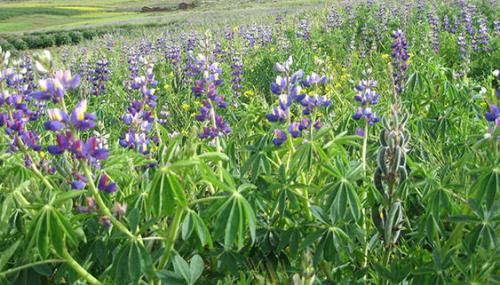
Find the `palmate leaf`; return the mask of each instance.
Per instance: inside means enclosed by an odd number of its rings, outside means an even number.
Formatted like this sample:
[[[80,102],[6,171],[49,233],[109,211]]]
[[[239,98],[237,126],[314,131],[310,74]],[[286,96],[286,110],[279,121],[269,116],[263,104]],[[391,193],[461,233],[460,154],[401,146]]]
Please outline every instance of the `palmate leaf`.
[[[153,215],[158,216],[171,215],[174,211],[176,203],[182,207],[186,207],[187,203],[184,191],[179,180],[174,173],[167,170],[160,170],[154,176],[151,188],[148,194],[148,201]]]
[[[313,145],[310,143],[304,143],[298,147],[295,153],[293,154],[291,163],[291,167],[299,172],[302,171],[306,171],[306,172],[310,170],[313,162]]]
[[[40,208],[32,222],[28,231],[30,239],[25,247],[30,248],[36,244],[39,253],[42,258],[47,258],[49,254],[50,245],[52,245],[54,249],[58,254],[62,254],[64,246],[64,242],[67,238],[71,245],[77,245],[79,238],[75,231],[67,219],[67,217],[60,212],[60,210],[55,208],[49,205]]]
[[[476,198],[480,201],[484,201],[489,209],[492,207],[495,200],[495,197],[500,190],[500,168],[498,166],[492,169],[488,169],[477,181],[474,185],[472,189],[474,193]]]
[[[255,241],[256,235],[256,219],[255,214],[251,206],[245,198],[239,192],[235,192],[225,200],[217,212],[218,214],[215,225],[215,232],[218,237],[223,237],[225,249],[230,249],[236,241],[238,250],[244,246],[246,231],[248,228],[252,242]]]
[[[151,279],[153,275],[152,268],[152,260],[150,254],[144,247],[144,246],[135,241],[123,244],[113,259],[113,266],[112,271],[114,275],[114,280],[119,284],[137,284],[140,279],[145,276]]]

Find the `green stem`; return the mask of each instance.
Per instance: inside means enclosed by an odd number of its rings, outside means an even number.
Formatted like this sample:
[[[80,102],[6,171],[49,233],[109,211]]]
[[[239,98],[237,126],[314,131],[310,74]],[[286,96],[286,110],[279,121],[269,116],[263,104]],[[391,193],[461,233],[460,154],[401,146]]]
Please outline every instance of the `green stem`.
[[[362,225],[364,233],[364,252],[363,250],[364,257],[363,266],[365,269],[368,265],[368,234],[367,215],[367,211],[365,205],[367,197],[367,192],[365,188],[362,194],[362,200],[363,205],[362,209],[363,221],[363,225]],[[369,134],[369,125],[366,120],[365,125],[363,142],[362,151],[362,160],[363,176],[366,176],[366,169],[367,161],[366,163],[367,149],[367,145]],[[363,278],[366,282],[367,275],[365,273]]]
[[[366,164],[367,146],[368,138],[369,134],[368,133],[369,123],[367,122],[365,122],[364,134],[362,150],[362,162],[363,174],[366,175]]]
[[[63,251],[63,257],[71,268],[74,270],[83,278],[90,284],[94,285],[98,285],[103,284],[93,276],[75,260],[73,258],[68,252],[66,248],[64,248]]]
[[[171,253],[173,249],[174,244],[177,238],[178,233],[181,222],[182,217],[185,209],[183,207],[177,206],[176,212],[175,212],[173,221],[171,225],[167,234],[167,237],[165,245],[165,250],[159,264],[159,268],[160,270],[164,268],[168,262],[170,258]]]
[[[84,163],[82,163],[85,174],[88,180],[95,200],[100,209],[104,215],[108,217],[113,225],[114,226],[133,240],[138,240],[142,245],[142,239],[138,239],[135,235],[131,233],[125,225],[115,218],[100,196],[99,190],[95,186],[93,177],[88,166]]]
[[[306,178],[304,173],[301,173],[301,176],[302,180],[306,187],[305,187],[303,191],[304,199],[304,205],[306,213],[305,212],[307,220],[313,220],[312,211],[311,213],[308,191],[309,184],[307,183]]]
[[[14,273],[21,270],[36,266],[44,264],[55,263],[62,263],[66,262],[66,260],[60,259],[47,259],[49,260],[40,261],[27,264],[23,265],[7,270],[3,272],[0,272],[0,276],[6,276],[10,274]]]

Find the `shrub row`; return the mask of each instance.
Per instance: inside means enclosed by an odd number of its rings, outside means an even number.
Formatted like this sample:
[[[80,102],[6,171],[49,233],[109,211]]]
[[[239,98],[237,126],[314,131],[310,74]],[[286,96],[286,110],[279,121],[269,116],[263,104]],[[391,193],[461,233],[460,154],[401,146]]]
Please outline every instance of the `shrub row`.
[[[22,34],[0,34],[0,45],[5,50],[12,50],[10,51],[33,49],[40,49],[58,46],[77,44],[84,40],[86,40],[94,38],[110,32],[117,33],[125,33],[133,30],[149,28],[176,24],[174,21],[169,23],[151,23],[139,25],[133,25],[129,24],[118,26],[109,26],[100,28],[63,31],[37,32]]]

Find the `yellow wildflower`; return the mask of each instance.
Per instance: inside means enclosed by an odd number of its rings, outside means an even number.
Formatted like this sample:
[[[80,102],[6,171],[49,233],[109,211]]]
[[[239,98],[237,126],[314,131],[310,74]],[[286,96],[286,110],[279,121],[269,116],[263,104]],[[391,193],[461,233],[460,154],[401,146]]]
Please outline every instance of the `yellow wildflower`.
[[[184,103],[183,102],[182,107],[184,110],[188,110],[190,107],[190,105],[186,103]]]

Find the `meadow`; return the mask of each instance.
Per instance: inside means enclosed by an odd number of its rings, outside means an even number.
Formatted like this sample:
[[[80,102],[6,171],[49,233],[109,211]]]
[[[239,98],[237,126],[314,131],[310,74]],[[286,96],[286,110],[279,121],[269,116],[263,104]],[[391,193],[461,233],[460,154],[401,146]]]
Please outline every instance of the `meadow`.
[[[0,1],[0,31],[10,34],[0,44],[0,284],[364,284],[500,284],[498,233],[500,229],[500,32],[499,9],[495,1],[441,1],[417,0],[395,1],[205,1],[193,10],[144,17],[135,10],[145,4],[134,1],[107,0],[93,5],[84,1]]]

